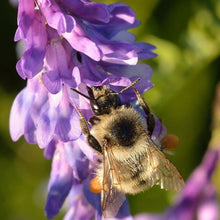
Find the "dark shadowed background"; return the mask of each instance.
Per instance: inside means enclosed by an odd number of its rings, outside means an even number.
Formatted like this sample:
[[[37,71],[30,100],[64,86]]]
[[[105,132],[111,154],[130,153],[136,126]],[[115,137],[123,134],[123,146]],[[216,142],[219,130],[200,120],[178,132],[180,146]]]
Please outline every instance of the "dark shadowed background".
[[[180,139],[180,144],[173,155],[169,157],[179,169],[185,180],[199,163],[208,145],[211,129],[211,111],[216,85],[220,78],[220,2],[216,0],[175,0],[124,0],[123,2],[129,4],[136,13],[138,19],[143,23],[132,31],[137,35],[137,40],[154,44],[157,48],[156,53],[160,56],[148,62],[154,69],[152,81],[156,86],[144,95],[152,110],[157,116],[163,120],[168,132],[176,134]],[[10,138],[8,124],[10,108],[15,97],[21,89],[25,86],[26,82],[19,78],[15,70],[16,60],[15,44],[13,39],[16,28],[16,8],[10,5],[8,1],[4,0],[1,7],[0,20],[2,29],[1,34],[1,65],[0,100],[1,104],[0,121],[0,219],[9,220],[37,220],[46,219],[43,210],[45,203],[47,182],[50,174],[50,162],[43,158],[43,152],[36,145],[28,145],[22,137],[16,144]],[[129,197],[132,213],[143,212],[161,212],[174,201],[174,192],[167,192],[154,187],[149,190],[136,196]],[[220,196],[220,176],[218,179],[216,171],[214,181]],[[62,219],[62,212],[54,219]],[[105,3],[110,3],[110,1],[99,1]]]

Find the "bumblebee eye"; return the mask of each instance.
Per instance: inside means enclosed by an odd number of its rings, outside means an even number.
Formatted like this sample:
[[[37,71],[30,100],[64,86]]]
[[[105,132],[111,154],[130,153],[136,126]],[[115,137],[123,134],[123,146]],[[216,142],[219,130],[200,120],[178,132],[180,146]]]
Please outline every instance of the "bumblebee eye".
[[[101,111],[101,109],[98,104],[93,104],[95,103],[91,104],[92,110],[93,111],[95,115],[100,115]]]
[[[94,110],[98,110],[99,108],[99,106],[94,104],[93,106]]]
[[[98,105],[94,104],[92,107],[95,112],[99,112],[100,109]]]

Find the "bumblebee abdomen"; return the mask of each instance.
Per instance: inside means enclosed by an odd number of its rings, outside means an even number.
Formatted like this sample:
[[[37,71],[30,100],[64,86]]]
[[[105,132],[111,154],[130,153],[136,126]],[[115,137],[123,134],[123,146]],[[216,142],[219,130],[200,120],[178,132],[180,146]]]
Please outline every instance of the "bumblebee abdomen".
[[[129,158],[128,160],[124,161],[124,165],[120,167],[118,171],[120,174],[120,182],[123,187],[124,188],[120,189],[123,193],[128,194],[136,194],[140,192],[145,190],[149,185],[153,185],[149,182],[151,182],[150,178],[147,176],[146,169],[145,165],[146,159],[145,155],[137,155],[137,157],[135,158]]]

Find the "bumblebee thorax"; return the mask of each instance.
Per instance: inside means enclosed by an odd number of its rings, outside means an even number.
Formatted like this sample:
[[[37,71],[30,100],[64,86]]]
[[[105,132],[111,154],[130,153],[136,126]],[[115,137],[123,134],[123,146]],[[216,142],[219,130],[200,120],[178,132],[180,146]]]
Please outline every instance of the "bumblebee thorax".
[[[135,143],[138,138],[141,134],[145,126],[145,122],[142,117],[134,108],[130,107],[128,108],[124,106],[121,107],[117,109],[112,109],[111,114],[109,115],[111,119],[108,124],[108,133],[110,137],[110,140],[114,142],[116,144],[125,147],[132,147]]]
[[[117,143],[122,146],[128,146],[126,147],[132,146],[135,142],[137,135],[137,128],[136,123],[135,121],[130,119],[130,118],[129,118],[124,117],[120,118],[113,123],[112,124],[109,128],[111,138],[113,139],[115,143]]]

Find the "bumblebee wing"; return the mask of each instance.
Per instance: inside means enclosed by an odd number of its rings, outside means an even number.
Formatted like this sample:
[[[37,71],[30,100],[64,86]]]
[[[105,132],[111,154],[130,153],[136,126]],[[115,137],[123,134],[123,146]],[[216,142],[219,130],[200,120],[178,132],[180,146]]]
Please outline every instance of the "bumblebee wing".
[[[104,149],[103,156],[103,178],[101,195],[101,199],[102,211],[105,218],[114,217],[116,216],[121,206],[122,205],[126,198],[124,194],[118,190],[119,187],[119,190],[121,186],[120,183],[120,178],[117,171],[115,162],[114,161],[114,157],[112,153],[110,148],[105,145],[103,149]]]
[[[163,189],[180,191],[184,186],[184,181],[181,175],[178,170],[173,164],[164,154],[151,139],[148,135],[147,138],[147,142],[150,144],[146,147],[147,161],[146,167],[147,169],[146,173],[147,179],[147,184],[151,187],[154,185],[161,185],[159,186]]]

